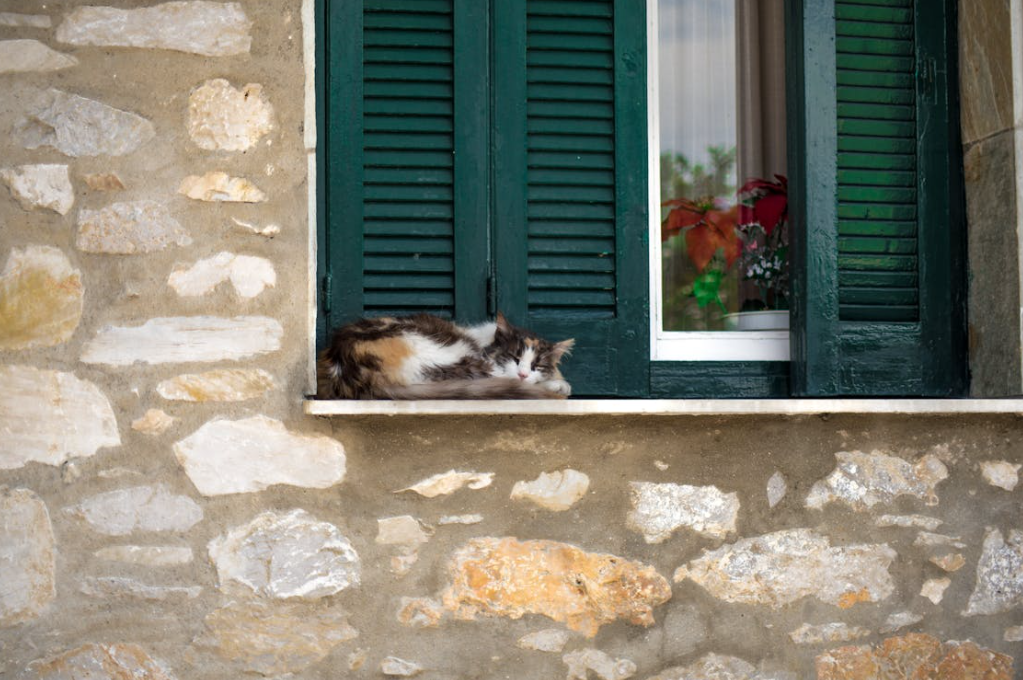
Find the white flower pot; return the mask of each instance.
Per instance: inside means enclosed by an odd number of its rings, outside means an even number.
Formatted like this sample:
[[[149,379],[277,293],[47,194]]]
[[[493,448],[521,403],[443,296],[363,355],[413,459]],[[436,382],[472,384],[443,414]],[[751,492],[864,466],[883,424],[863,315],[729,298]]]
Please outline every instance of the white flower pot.
[[[726,326],[729,330],[746,331],[789,330],[789,310],[763,310],[761,311],[746,311],[726,315]]]

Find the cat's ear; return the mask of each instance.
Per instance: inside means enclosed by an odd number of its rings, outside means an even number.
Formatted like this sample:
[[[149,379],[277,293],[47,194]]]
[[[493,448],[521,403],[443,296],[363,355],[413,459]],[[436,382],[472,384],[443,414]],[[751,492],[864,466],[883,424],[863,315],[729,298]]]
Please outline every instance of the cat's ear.
[[[502,312],[498,311],[495,318],[496,328],[499,332],[507,333],[511,331],[511,326]]]
[[[571,351],[575,344],[575,339],[568,339],[559,342],[553,345],[552,354],[553,361],[556,363],[560,361],[564,356],[571,353]]]

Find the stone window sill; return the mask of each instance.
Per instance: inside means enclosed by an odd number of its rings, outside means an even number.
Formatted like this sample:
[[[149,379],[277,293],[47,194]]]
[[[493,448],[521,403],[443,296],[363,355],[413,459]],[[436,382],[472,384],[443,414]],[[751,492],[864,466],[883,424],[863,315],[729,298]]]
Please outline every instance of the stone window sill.
[[[1023,398],[1004,399],[747,399],[725,400],[703,399],[618,399],[598,400],[594,399],[544,400],[488,400],[474,401],[452,400],[435,401],[337,400],[307,400],[304,405],[305,414],[316,416],[479,415],[574,416],[599,415],[622,416],[777,415],[866,414],[923,415],[990,414],[1023,414]]]

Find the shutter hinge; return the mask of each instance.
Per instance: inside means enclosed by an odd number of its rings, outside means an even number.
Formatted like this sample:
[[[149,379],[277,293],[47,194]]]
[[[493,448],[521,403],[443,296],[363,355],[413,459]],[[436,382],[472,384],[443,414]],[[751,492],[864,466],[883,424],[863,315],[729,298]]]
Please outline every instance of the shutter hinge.
[[[326,273],[321,282],[321,289],[320,293],[321,297],[321,308],[325,315],[329,315],[331,311],[331,301],[332,279],[330,272]]]
[[[490,274],[487,278],[486,289],[486,300],[488,316],[492,317],[496,315],[496,283],[494,275]]]

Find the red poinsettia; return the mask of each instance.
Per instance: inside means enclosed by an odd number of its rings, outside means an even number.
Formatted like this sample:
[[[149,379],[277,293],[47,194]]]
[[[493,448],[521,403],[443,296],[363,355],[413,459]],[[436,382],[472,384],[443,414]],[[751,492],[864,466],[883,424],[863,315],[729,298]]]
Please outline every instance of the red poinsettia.
[[[719,205],[713,198],[703,198],[695,200],[680,198],[663,202],[663,206],[672,208],[662,223],[662,242],[684,230],[688,256],[696,267],[698,272],[703,272],[719,248],[723,250],[727,266],[731,266],[741,254],[742,244],[736,232],[738,213],[738,206]]]
[[[770,237],[775,228],[787,219],[787,177],[775,174],[777,182],[761,179],[753,179],[748,181],[739,189],[738,194],[740,199],[739,214],[739,224],[743,226],[755,224],[759,224],[763,229],[766,235]],[[751,207],[745,203],[752,203]]]

